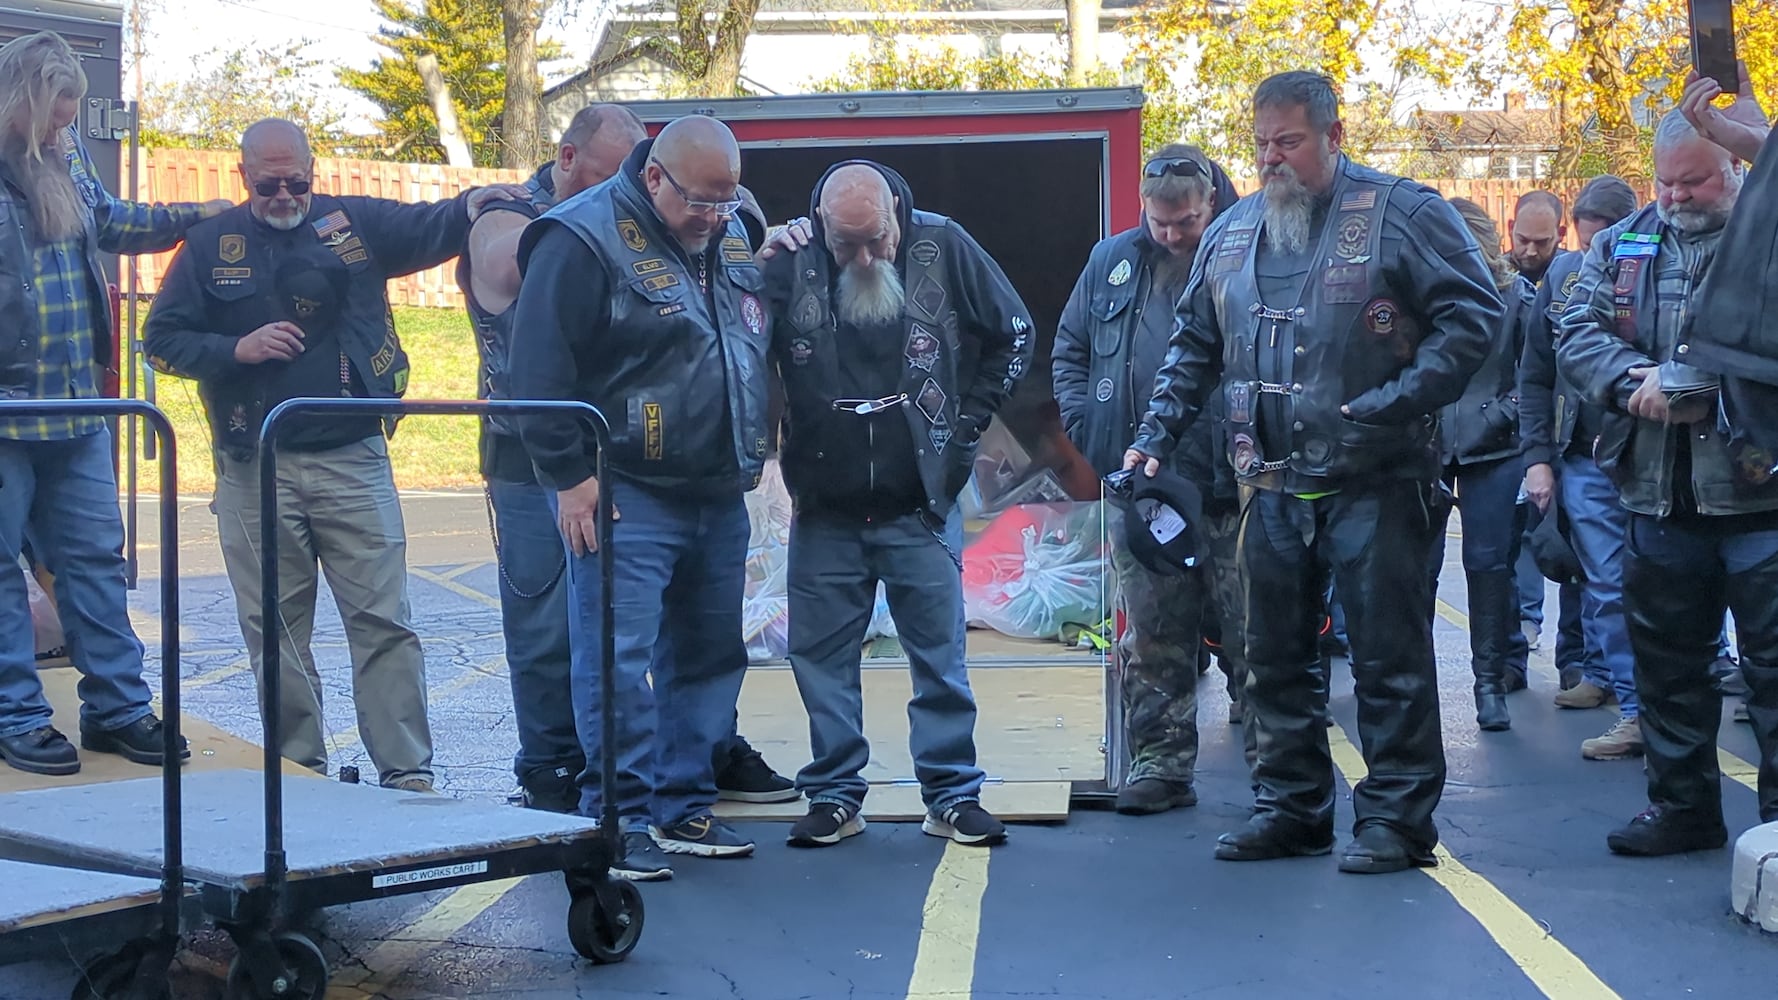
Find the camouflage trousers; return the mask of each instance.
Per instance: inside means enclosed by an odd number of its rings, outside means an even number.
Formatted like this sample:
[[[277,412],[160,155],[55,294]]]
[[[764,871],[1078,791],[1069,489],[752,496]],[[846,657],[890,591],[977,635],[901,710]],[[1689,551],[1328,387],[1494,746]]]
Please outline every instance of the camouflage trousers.
[[[1227,677],[1229,697],[1233,703],[1242,701],[1247,675],[1245,652],[1245,599],[1237,559],[1237,547],[1240,519],[1239,510],[1232,510],[1225,513],[1205,516],[1202,523],[1209,552],[1205,569],[1208,574],[1212,613],[1216,616],[1220,664]],[[1250,770],[1257,757],[1257,740],[1246,713],[1242,712],[1241,723],[1244,753]]]
[[[1124,631],[1118,642],[1122,668],[1123,717],[1131,763],[1125,784],[1151,777],[1192,783],[1199,746],[1196,690],[1203,611],[1206,603],[1205,581],[1200,569],[1179,577],[1151,573],[1131,556],[1115,531],[1112,558],[1125,617]]]

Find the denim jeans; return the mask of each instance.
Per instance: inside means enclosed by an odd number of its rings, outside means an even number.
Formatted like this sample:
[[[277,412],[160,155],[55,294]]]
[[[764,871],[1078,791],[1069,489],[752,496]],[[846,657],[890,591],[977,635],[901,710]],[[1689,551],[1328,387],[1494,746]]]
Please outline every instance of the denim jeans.
[[[603,592],[598,553],[570,558],[570,632],[574,712],[587,767],[580,777],[582,814],[599,819],[604,795],[614,796],[624,831],[671,827],[710,812],[716,800],[712,754],[717,743],[730,737],[747,659],[742,630],[742,607],[750,521],[741,493],[714,498],[685,497],[641,487],[612,476],[605,485],[620,516],[612,528],[614,635],[616,788],[602,788],[599,762],[602,728],[600,678]]]
[[[984,773],[977,767],[974,734],[977,711],[965,668],[965,625],[961,578],[961,520],[955,513],[939,532],[935,520],[919,513],[878,521],[800,511],[792,523],[788,568],[789,658],[810,722],[812,761],[797,775],[796,785],[810,799],[861,807],[869,786],[861,773],[870,758],[864,731],[860,667],[863,642],[879,580],[884,585],[889,609],[911,665],[913,697],[908,706],[910,751],[926,808],[933,813],[979,795]]]
[[[33,626],[19,556],[25,544],[55,577],[55,595],[70,657],[83,674],[78,686],[82,722],[102,730],[118,729],[149,715],[151,692],[142,677],[144,651],[129,622],[123,550],[123,531],[112,464],[112,437],[107,429],[67,440],[39,441],[0,440],[0,605],[0,737],[16,736],[49,724],[52,714],[37,675]]]
[[[519,484],[490,479],[487,485],[498,537],[498,572],[503,631],[519,748],[514,760],[514,775],[522,786],[538,783],[546,788],[559,772],[573,781],[585,767],[585,759],[576,730],[572,699],[571,661],[565,551],[551,508],[550,491],[534,483]]]
[[[1590,457],[1565,456],[1559,483],[1563,505],[1570,522],[1570,541],[1586,577],[1583,592],[1583,629],[1587,631],[1589,651],[1596,649],[1604,669],[1600,673],[1592,656],[1587,659],[1588,681],[1615,692],[1623,718],[1636,718],[1639,712],[1635,679],[1634,659],[1625,616],[1623,591],[1625,540],[1629,515],[1622,507],[1615,487]]]

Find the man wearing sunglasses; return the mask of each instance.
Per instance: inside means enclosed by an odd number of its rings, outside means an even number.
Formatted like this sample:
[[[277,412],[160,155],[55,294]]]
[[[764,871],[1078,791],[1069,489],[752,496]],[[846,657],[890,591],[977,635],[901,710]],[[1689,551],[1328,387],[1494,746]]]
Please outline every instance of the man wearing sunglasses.
[[[365,197],[330,195],[313,190],[314,162],[302,130],[285,120],[269,119],[251,125],[242,137],[240,175],[249,193],[247,202],[193,228],[162,281],[144,332],[151,364],[160,371],[197,380],[210,424],[218,476],[214,512],[243,635],[256,673],[265,628],[282,637],[282,755],[324,774],[329,762],[323,727],[321,684],[310,649],[318,570],[327,574],[350,645],[355,703],[363,742],[383,786],[431,792],[433,772],[421,645],[412,627],[407,595],[404,529],[385,442],[394,425],[375,417],[301,421],[279,438],[280,598],[275,621],[262,621],[257,439],[265,413],[283,400],[301,396],[397,397],[406,387],[407,365],[389,313],[386,280],[438,265],[458,253],[471,220],[488,201],[519,189],[503,185],[475,189],[443,203],[412,205]]]
[[[812,761],[796,778],[811,805],[787,837],[792,846],[827,847],[862,831],[869,747],[863,729],[860,656],[879,581],[883,585],[912,673],[909,744],[926,811],[923,832],[975,847],[999,844],[1005,827],[982,807],[974,741],[976,707],[967,679],[958,494],[971,472],[978,437],[1029,366],[1034,338],[1026,308],[999,266],[954,220],[915,209],[910,188],[897,172],[868,161],[848,161],[828,170],[811,196],[816,236],[810,246],[768,262],[766,297],[774,317],[772,354],[785,386],[788,417],[783,457],[785,481],[796,503],[789,550],[789,659],[811,723]]]
[[[600,408],[613,432],[606,479],[594,478],[594,441],[579,420],[543,416],[520,419],[520,434],[541,484],[551,491],[559,528],[568,547],[572,696],[578,731],[590,762],[600,743],[601,581],[596,518],[600,490],[607,490],[616,513],[610,540],[615,558],[617,782],[605,789],[595,768],[581,780],[581,812],[597,817],[606,795],[616,797],[625,855],[612,866],[618,876],[651,881],[674,876],[665,853],[710,857],[745,857],[754,844],[711,814],[717,797],[713,752],[730,734],[746,660],[741,611],[750,524],[743,493],[758,484],[768,448],[766,353],[768,333],[759,272],[738,212],[740,153],[732,132],[711,117],[691,116],[669,123],[656,138],[638,143],[615,177],[557,205],[527,227],[517,249],[521,275],[509,362],[510,390],[515,399],[582,399]]]
[[[1161,148],[1145,163],[1140,189],[1143,211],[1139,225],[1095,245],[1061,317],[1052,354],[1053,385],[1066,432],[1099,476],[1115,473],[1143,415],[1172,332],[1174,311],[1206,226],[1239,198],[1224,172],[1195,147],[1176,144]],[[1122,718],[1132,763],[1118,791],[1116,808],[1124,814],[1152,814],[1195,804],[1194,775],[1198,747],[1196,690],[1202,627],[1218,619],[1206,590],[1212,575],[1232,581],[1234,576],[1197,567],[1178,577],[1147,570],[1113,532],[1113,560],[1127,623],[1119,642],[1123,667]],[[1193,481],[1207,500],[1206,519],[1233,518],[1233,477],[1212,476],[1217,420],[1198,420],[1175,454],[1175,471]],[[1225,620],[1221,632],[1222,662],[1233,686],[1242,645],[1236,622]]]
[[[1330,853],[1334,847],[1335,780],[1326,731],[1327,681],[1319,650],[1326,582],[1332,577],[1347,616],[1361,743],[1368,774],[1353,790],[1354,836],[1339,861],[1342,872],[1381,873],[1434,864],[1434,815],[1445,777],[1426,560],[1436,516],[1436,412],[1459,398],[1488,350],[1504,308],[1473,237],[1455,211],[1431,188],[1355,165],[1343,155],[1339,101],[1330,78],[1312,72],[1287,72],[1264,80],[1252,98],[1261,190],[1237,203],[1206,232],[1150,405],[1123,465],[1152,473],[1175,450],[1214,393],[1224,396],[1229,461],[1248,496],[1240,519],[1237,558],[1245,590],[1247,680],[1243,708],[1257,737],[1255,812],[1244,826],[1219,838],[1216,857],[1241,862]]]

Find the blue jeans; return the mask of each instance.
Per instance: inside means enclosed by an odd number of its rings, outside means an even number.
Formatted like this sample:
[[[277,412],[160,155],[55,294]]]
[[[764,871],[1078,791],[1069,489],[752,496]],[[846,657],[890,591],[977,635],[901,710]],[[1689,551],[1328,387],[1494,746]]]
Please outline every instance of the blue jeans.
[[[599,765],[602,727],[600,691],[602,581],[598,554],[570,557],[570,628],[574,712],[587,767],[580,777],[582,815],[599,818],[604,795],[614,796],[624,831],[671,827],[711,812],[717,796],[712,763],[713,748],[731,735],[747,658],[741,625],[750,521],[741,493],[718,498],[688,498],[658,492],[610,477],[605,485],[621,517],[613,524],[615,655],[616,788],[602,789]]]
[[[497,557],[503,630],[519,748],[514,760],[514,774],[521,785],[546,787],[561,774],[573,781],[586,766],[576,727],[572,699],[569,599],[564,545],[552,511],[551,491],[534,483],[520,484],[490,479],[487,484],[498,537]]]
[[[919,513],[871,523],[851,517],[799,511],[792,525],[788,566],[789,658],[810,722],[812,759],[795,781],[809,799],[861,807],[869,786],[861,774],[870,757],[864,732],[860,666],[863,642],[879,580],[911,666],[913,696],[908,706],[909,748],[927,809],[934,813],[960,801],[978,798],[982,782],[973,735],[977,712],[965,665],[965,625],[961,578],[961,520],[955,513],[939,533],[935,520]]]
[[[1516,502],[1518,487],[1523,475],[1517,458],[1458,466],[1446,475],[1446,482],[1454,483],[1461,515],[1461,562],[1465,573],[1512,572],[1518,557],[1522,528],[1518,519],[1522,510]],[[1431,578],[1435,593],[1445,550],[1445,535],[1442,523],[1436,535]]]
[[[123,551],[123,531],[112,464],[112,437],[107,429],[93,434],[57,441],[0,441],[0,597],[0,738],[19,735],[49,724],[52,714],[36,672],[34,634],[25,581],[17,565],[24,544],[55,577],[55,595],[71,659],[84,674],[78,686],[82,722],[91,728],[113,731],[149,716],[151,693],[143,677],[143,648],[129,623]]]
[[[1583,596],[1583,628],[1587,633],[1589,651],[1598,650],[1598,661],[1590,655],[1585,662],[1589,682],[1616,693],[1623,718],[1637,718],[1639,711],[1635,680],[1634,657],[1630,643],[1623,596],[1625,541],[1629,515],[1619,503],[1618,491],[1592,459],[1580,456],[1566,456],[1559,481],[1561,498],[1570,523],[1570,540],[1585,577]]]

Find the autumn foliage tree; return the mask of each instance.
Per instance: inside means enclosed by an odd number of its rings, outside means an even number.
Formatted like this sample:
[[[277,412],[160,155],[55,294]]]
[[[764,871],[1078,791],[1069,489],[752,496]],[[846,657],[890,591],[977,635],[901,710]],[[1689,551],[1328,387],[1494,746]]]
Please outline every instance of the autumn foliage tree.
[[[1690,64],[1687,0],[1522,0],[1504,12],[1506,43],[1495,58],[1480,60],[1480,79],[1521,76],[1550,97],[1560,113],[1564,133],[1563,156],[1557,167],[1560,173],[1582,172],[1578,164],[1593,146],[1601,153],[1599,167],[1629,178],[1644,179],[1651,173],[1645,125],[1636,112],[1645,105],[1655,114],[1675,106]],[[1760,98],[1766,108],[1778,108],[1778,4],[1768,0],[1735,0],[1734,9],[1738,46]]]

